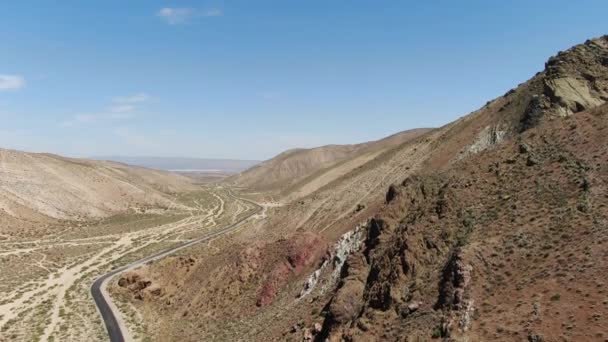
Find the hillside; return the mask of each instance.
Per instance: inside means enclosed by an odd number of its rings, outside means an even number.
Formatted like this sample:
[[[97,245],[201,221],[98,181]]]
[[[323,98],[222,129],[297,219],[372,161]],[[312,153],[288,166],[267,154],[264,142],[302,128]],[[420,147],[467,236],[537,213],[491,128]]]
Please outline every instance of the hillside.
[[[305,186],[301,195],[309,193],[321,186],[345,174],[368,161],[383,151],[399,145],[424,133],[428,129],[415,129],[398,133],[381,140],[351,145],[331,145],[308,149],[295,149],[286,151],[227,180],[238,186],[253,190],[268,191],[281,191],[286,194]]]
[[[131,300],[147,321],[160,322],[146,332],[160,340],[233,340],[245,337],[255,340],[403,341],[421,341],[444,338],[459,341],[506,341],[605,340],[606,294],[606,243],[608,166],[606,143],[608,87],[608,35],[576,46],[549,59],[543,71],[474,112],[444,127],[427,131],[388,148],[305,191],[301,190],[348,158],[348,149],[323,172],[290,168],[283,174],[300,175],[300,180],[266,185],[284,192],[302,192],[269,212],[266,218],[244,229],[213,253],[204,248],[194,248],[186,255],[194,261],[184,266],[180,258],[169,258],[136,271],[156,292],[117,287],[117,291]],[[299,151],[282,154],[280,165]]]
[[[604,195],[608,179],[606,137],[608,105],[564,119],[544,122],[496,148],[456,164],[444,172],[415,175],[390,188],[386,195],[387,203],[367,224],[361,250],[348,257],[337,289],[326,302],[328,312],[320,335],[334,342],[356,336],[362,340],[395,340],[404,335],[425,339],[444,337],[459,341],[469,340],[590,341],[604,339],[605,326],[600,318],[608,314],[605,298],[603,286],[607,281],[605,258],[608,236],[606,229],[608,200]]]
[[[0,150],[0,234],[27,234],[42,229],[46,226],[59,220],[79,220],[100,218],[131,210],[140,211],[155,208],[168,208],[176,205],[171,198],[172,193],[189,190],[192,186],[187,178],[169,173],[124,165],[119,163],[66,158],[54,155],[28,153],[10,150]]]
[[[607,180],[605,144],[606,106],[597,107],[608,99],[608,36],[576,46],[549,59],[544,71],[476,112],[441,129],[420,169],[396,182],[383,197],[384,202],[366,225],[361,250],[348,258],[336,292],[326,301],[328,314],[320,335],[335,340],[357,336],[363,340],[378,339],[395,340],[404,334],[424,340],[432,336],[476,340],[557,340],[562,339],[595,340],[603,329],[593,318],[606,313],[599,307],[581,307],[580,302],[594,303],[601,294],[595,285],[606,282],[592,270],[575,269],[566,265],[583,264],[583,258],[598,258],[602,247],[594,246],[607,238],[600,227],[606,222],[605,199],[601,194]],[[564,295],[575,287],[578,293]],[[561,255],[567,245],[571,252]],[[567,283],[578,279],[576,286]],[[511,302],[505,298],[522,298]]]

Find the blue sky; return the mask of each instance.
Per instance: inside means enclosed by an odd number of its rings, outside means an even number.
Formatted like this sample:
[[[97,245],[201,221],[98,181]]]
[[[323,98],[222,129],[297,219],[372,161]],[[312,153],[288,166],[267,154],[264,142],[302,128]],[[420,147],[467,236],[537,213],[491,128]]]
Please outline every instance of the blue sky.
[[[33,0],[4,2],[0,16],[0,147],[77,156],[118,155],[266,159],[286,149],[336,143],[353,143],[376,139],[405,129],[443,125],[477,108],[539,72],[548,57],[586,39],[608,33],[608,1],[486,1],[378,1],[340,0],[138,1]]]

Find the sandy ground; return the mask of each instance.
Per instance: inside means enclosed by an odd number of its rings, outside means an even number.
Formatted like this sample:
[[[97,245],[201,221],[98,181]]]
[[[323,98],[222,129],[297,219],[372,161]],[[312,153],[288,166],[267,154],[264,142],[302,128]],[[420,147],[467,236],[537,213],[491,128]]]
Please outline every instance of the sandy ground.
[[[42,240],[13,240],[0,243],[0,273],[5,274],[21,266],[21,272],[0,278],[0,285],[3,285],[0,298],[0,341],[26,340],[31,341],[105,340],[105,330],[87,289],[95,278],[111,269],[181,242],[187,241],[202,233],[210,231],[220,224],[231,221],[248,210],[246,205],[238,203],[235,210],[226,211],[226,201],[235,201],[221,188],[210,188],[207,192],[189,202],[187,209],[176,213],[174,220],[156,225],[154,220],[143,218],[125,223],[121,220],[110,226],[108,235],[96,230],[95,236],[69,239],[62,236],[51,236]],[[87,227],[93,232],[96,227]]]

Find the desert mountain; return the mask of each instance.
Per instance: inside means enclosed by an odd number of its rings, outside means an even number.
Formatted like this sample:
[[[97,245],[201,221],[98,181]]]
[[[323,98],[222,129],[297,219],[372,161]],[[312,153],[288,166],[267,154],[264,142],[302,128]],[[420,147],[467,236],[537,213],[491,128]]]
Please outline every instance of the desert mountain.
[[[349,216],[356,216],[355,220],[360,219],[358,215],[351,215],[354,210],[377,202],[386,187],[419,170],[443,169],[460,160],[494,146],[507,139],[513,138],[542,121],[564,117],[588,108],[592,108],[608,100],[608,83],[606,50],[608,45],[606,38],[598,38],[574,47],[549,59],[544,69],[529,80],[470,114],[439,129],[405,132],[400,143],[384,144],[368,153],[365,146],[360,149],[341,147],[341,154],[323,168],[319,162],[301,162],[298,156],[313,156],[321,152],[314,150],[288,151],[247,171],[235,179],[237,184],[254,190],[279,188],[287,202],[295,199],[311,205],[292,204],[291,209],[283,211],[299,226],[305,225],[323,230]],[[310,158],[318,161],[324,158]],[[301,165],[314,165],[307,168]]]
[[[586,260],[599,260],[606,247],[606,197],[602,195],[608,179],[605,129],[608,107],[601,105],[608,100],[608,36],[575,47],[550,59],[543,72],[471,115],[447,127],[423,170],[390,187],[385,196],[385,203],[365,226],[361,249],[347,258],[335,292],[326,302],[327,314],[318,338],[336,340],[358,338],[396,340],[405,334],[413,339],[448,338],[455,340],[595,340],[601,336],[603,327],[595,317],[607,314],[606,307],[594,306],[604,292],[596,287],[607,280],[601,269],[605,264],[586,264]],[[473,131],[475,139],[463,147],[457,143],[469,141]]]
[[[191,183],[187,178],[173,174],[111,162],[66,158],[54,155],[29,153],[11,150],[0,150],[0,216],[2,233],[13,232],[25,232],[19,228],[25,226],[39,228],[50,222],[58,220],[75,220],[100,218],[131,210],[144,210],[152,208],[168,208],[176,205],[171,198],[172,193],[191,189]]]
[[[608,84],[608,35],[576,46],[549,59],[543,71],[478,110],[444,127],[419,133],[332,174],[336,166],[361,153],[351,147],[333,152],[290,151],[249,171],[235,181],[254,190],[270,189],[299,194],[270,211],[266,219],[240,232],[223,251],[211,254],[206,248],[192,250],[187,266],[178,258],[169,258],[138,271],[158,292],[134,303],[146,313],[146,321],[161,322],[147,332],[161,340],[232,340],[246,337],[257,340],[403,341],[425,341],[433,338],[454,341],[504,341],[605,340],[604,319],[608,314],[605,298],[608,200],[605,195],[608,182],[607,118]],[[315,163],[286,163],[298,153],[310,153]],[[265,186],[255,188],[252,175]],[[281,183],[268,182],[270,176],[282,179]],[[197,262],[212,257],[220,263]]]
[[[347,173],[385,151],[423,134],[428,129],[414,129],[395,134],[381,140],[351,145],[331,145],[308,149],[295,149],[286,151],[227,180],[239,186],[251,189],[265,191],[279,190],[285,193],[291,193],[304,187],[303,191],[307,193]]]

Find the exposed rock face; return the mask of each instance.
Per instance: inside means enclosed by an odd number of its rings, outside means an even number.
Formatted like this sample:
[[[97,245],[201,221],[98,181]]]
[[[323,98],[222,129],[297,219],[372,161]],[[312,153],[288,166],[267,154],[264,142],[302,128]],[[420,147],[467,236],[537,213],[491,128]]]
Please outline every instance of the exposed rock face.
[[[306,232],[296,236],[288,241],[287,254],[287,260],[291,269],[297,274],[301,273],[303,269],[311,265],[321,257],[326,251],[327,246],[322,240],[320,236],[314,234],[309,232]]]
[[[465,302],[465,291],[470,281],[471,266],[465,264],[460,254],[460,250],[456,249],[450,256],[447,263],[444,268],[440,285],[440,292],[438,301],[435,307],[437,308],[462,309]]]
[[[118,282],[118,286],[128,288],[134,290],[141,290],[149,286],[152,283],[148,280],[143,280],[139,274],[135,273],[127,273],[122,275]]]
[[[544,72],[544,96],[549,99],[551,112],[555,115],[566,116],[601,105],[608,100],[608,67],[605,62],[608,57],[608,35],[603,37],[588,41],[584,44],[576,46],[549,59]]]
[[[163,287],[164,283],[160,281],[156,281],[155,277],[151,274],[149,265],[145,265],[137,269],[123,274],[122,274],[118,281],[118,286],[128,291],[135,299],[140,300],[153,299],[156,297],[163,297],[167,290]],[[183,256],[171,258],[171,263],[174,269],[175,274],[178,278],[183,277],[191,271],[195,267],[197,260],[191,257],[184,257]]]
[[[560,53],[548,60],[543,71],[539,73],[527,82],[510,91],[502,98],[491,102],[476,113],[481,114],[489,114],[494,117],[479,131],[474,142],[464,149],[458,159],[483,151],[498,144],[505,139],[536,126],[545,118],[568,116],[581,111],[596,107],[608,101],[608,66],[606,62],[608,58],[608,35],[603,37],[591,40]],[[496,112],[493,108],[494,104],[501,107]]]
[[[321,295],[325,294],[329,289],[333,289],[342,274],[343,267],[348,257],[353,253],[359,250],[363,242],[365,230],[363,226],[358,226],[357,228],[342,235],[340,239],[336,242],[330,251],[327,259],[322,263],[320,267],[313,272],[306,281],[303,289],[299,296],[301,298],[311,293],[314,289],[323,273],[329,268],[330,273],[319,293]]]
[[[553,103],[556,103],[557,113],[561,115],[565,116],[601,105],[604,101],[600,97],[592,95],[588,86],[587,82],[570,77],[562,77],[564,78],[550,79],[546,81],[546,93]]]
[[[432,286],[426,289],[418,288],[421,281],[429,276],[425,271],[421,275],[419,269],[431,265],[438,267],[444,262],[442,257],[451,247],[440,237],[440,231],[422,231],[416,228],[420,215],[430,215],[439,220],[437,204],[441,203],[441,217],[455,214],[449,188],[445,187],[447,181],[441,177],[421,178],[414,177],[405,181],[399,186],[394,186],[395,197],[387,206],[385,212],[369,222],[363,249],[349,256],[343,268],[341,280],[335,295],[329,305],[329,315],[326,321],[323,336],[336,340],[351,334],[338,327],[347,327],[353,322],[371,332],[376,329],[365,323],[377,312],[384,312],[388,315],[400,315],[404,317],[420,310],[428,311],[434,304],[423,299],[422,292],[428,293]],[[457,226],[442,233],[451,235],[461,229]],[[398,214],[405,210],[405,216]]]
[[[475,154],[487,149],[500,143],[504,138],[507,132],[505,128],[498,125],[490,125],[492,126],[487,126],[484,130],[480,132],[475,141],[468,149],[466,155]]]
[[[274,300],[281,288],[286,284],[291,272],[289,266],[285,263],[281,263],[272,270],[261,289],[257,299],[256,306],[265,306],[271,304]]]
[[[359,316],[361,312],[364,303],[363,298],[369,266],[363,256],[359,252],[349,257],[343,271],[344,276],[334,299],[330,305],[329,310],[333,321],[339,323],[346,323],[353,320]]]
[[[521,120],[521,124],[520,131],[524,131],[530,128],[537,126],[541,121],[545,113],[550,107],[550,100],[546,95],[542,94],[540,95],[533,95],[525,110]]]

